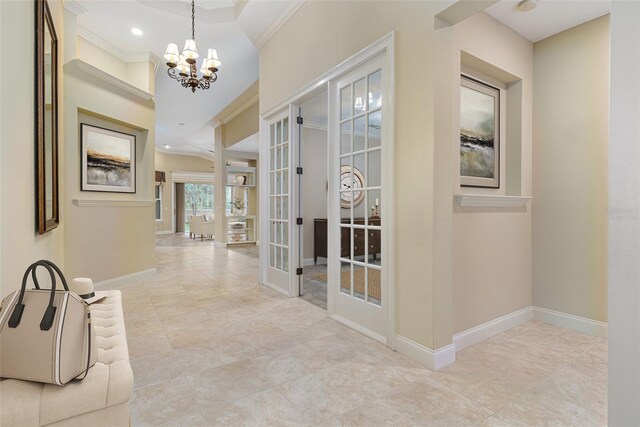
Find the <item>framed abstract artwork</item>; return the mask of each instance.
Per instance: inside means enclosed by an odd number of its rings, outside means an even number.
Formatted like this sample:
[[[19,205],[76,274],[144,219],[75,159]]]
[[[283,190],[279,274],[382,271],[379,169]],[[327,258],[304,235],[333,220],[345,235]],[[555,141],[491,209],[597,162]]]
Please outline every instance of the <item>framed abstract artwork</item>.
[[[82,123],[81,128],[81,191],[136,193],[136,136],[106,129]]]
[[[496,88],[462,74],[461,79],[460,114],[460,173],[462,186],[493,188],[500,188],[499,166],[500,162],[500,124],[500,90]]]

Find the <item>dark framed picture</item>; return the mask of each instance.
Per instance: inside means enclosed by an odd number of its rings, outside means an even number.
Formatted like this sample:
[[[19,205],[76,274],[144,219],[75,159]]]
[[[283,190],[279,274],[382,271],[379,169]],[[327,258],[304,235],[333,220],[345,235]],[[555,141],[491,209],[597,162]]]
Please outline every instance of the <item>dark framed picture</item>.
[[[82,123],[81,128],[81,191],[136,193],[136,136],[90,125]]]
[[[500,90],[496,88],[462,74],[461,79],[460,112],[460,173],[462,186],[494,188],[499,188],[500,184],[499,174],[500,156]]]

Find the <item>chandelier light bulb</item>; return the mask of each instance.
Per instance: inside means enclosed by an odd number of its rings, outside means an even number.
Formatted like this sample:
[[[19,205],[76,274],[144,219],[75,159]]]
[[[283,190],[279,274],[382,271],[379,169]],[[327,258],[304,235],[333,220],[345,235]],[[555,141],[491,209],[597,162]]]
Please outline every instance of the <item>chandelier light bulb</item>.
[[[180,59],[180,57],[177,45],[174,43],[169,43],[165,52],[164,57],[167,62],[168,66],[170,64],[176,65]]]
[[[199,56],[197,49],[195,40],[191,39],[187,39],[189,40],[186,40],[185,45],[183,51],[183,57],[184,55],[186,61],[191,64],[194,63]]]

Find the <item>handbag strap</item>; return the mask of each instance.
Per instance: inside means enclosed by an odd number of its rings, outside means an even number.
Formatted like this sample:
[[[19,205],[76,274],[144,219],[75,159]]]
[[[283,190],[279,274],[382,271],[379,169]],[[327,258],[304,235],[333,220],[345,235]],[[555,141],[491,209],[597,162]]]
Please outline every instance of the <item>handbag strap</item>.
[[[56,311],[56,307],[53,305],[54,301],[56,286],[56,281],[54,271],[49,262],[45,262],[41,260],[30,265],[25,272],[22,282],[19,297],[13,312],[9,320],[8,325],[11,328],[16,328],[20,323],[24,310],[25,306],[22,302],[26,291],[26,286],[29,273],[35,272],[35,270],[39,265],[44,267],[49,271],[52,286],[49,299],[48,305],[40,324],[40,330],[49,330],[53,324]]]
[[[52,262],[48,260],[44,260],[37,261],[40,263],[44,263],[48,265],[56,272],[62,283],[63,287],[65,291],[69,291],[68,285],[65,277],[61,270],[57,265]],[[33,281],[36,289],[40,289],[38,279],[37,281],[36,269],[34,268],[31,272]]]

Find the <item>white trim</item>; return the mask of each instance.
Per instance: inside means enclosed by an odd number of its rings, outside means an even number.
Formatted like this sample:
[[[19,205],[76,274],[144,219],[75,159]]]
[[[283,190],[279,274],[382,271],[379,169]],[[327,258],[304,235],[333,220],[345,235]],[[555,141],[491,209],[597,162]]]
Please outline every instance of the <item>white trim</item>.
[[[333,80],[379,54],[385,52],[386,50],[393,51],[395,44],[395,31],[391,31],[379,39],[336,66],[298,91],[287,97],[263,113],[262,117],[267,120],[276,114],[280,112],[290,104],[293,103],[326,85],[329,80]],[[393,68],[389,72],[390,77],[394,75]],[[395,58],[394,54],[389,56]]]
[[[111,287],[123,285],[150,278],[156,275],[158,269],[154,268],[149,269],[136,272],[116,277],[98,282],[94,283],[94,290],[108,289]]]
[[[478,194],[459,194],[454,196],[456,201],[461,207],[480,208],[522,208],[526,206],[529,201],[533,199],[533,197],[525,196],[510,196],[500,195]]]
[[[217,248],[227,248],[227,243],[225,242],[221,242],[214,239],[214,247]]]
[[[187,182],[192,183],[202,183],[213,184],[215,180],[215,173],[203,172],[175,171],[177,172],[171,172],[171,178],[172,182],[185,183]]]
[[[604,322],[560,312],[549,309],[533,306],[533,319],[557,326],[574,330],[583,333],[603,338],[607,338],[608,334],[608,324]]]
[[[287,7],[279,17],[275,19],[269,27],[259,36],[258,36],[254,42],[254,44],[259,51],[280,29],[294,14],[297,10],[301,7],[305,0],[299,0],[297,1],[291,1]]]
[[[387,122],[385,129],[390,150],[387,160],[391,167],[388,173],[391,185],[384,184],[388,194],[387,198],[389,202],[383,216],[388,225],[387,242],[382,242],[386,249],[388,262],[385,269],[387,280],[386,300],[387,320],[387,334],[385,342],[391,349],[395,348],[395,266],[396,261],[395,252],[395,223],[393,210],[395,205],[394,184],[393,186],[394,168],[395,84],[395,30],[387,34],[336,66],[299,90],[265,111],[261,116],[260,134],[261,160],[261,178],[264,182],[268,182],[268,167],[269,131],[268,122],[274,119],[276,115],[281,114],[302,99],[325,88],[330,82],[347,74],[381,54],[385,55],[385,67],[388,81],[386,105],[387,113],[385,115]],[[331,128],[332,109],[334,101],[331,97],[332,92],[329,87],[328,112],[328,128]],[[268,219],[261,222],[262,238],[268,238]],[[334,300],[329,297],[327,303],[327,311],[330,316],[334,314]],[[261,272],[262,282],[266,282],[267,266],[262,262]],[[261,208],[268,209],[268,198],[263,191]],[[267,244],[261,250],[261,259],[267,259]],[[329,259],[333,258],[333,250],[330,244],[328,250]],[[329,277],[336,274],[330,267],[328,271]],[[328,169],[331,174],[331,162],[328,162]]]
[[[474,327],[454,335],[453,342],[456,352],[460,351],[466,348],[527,322],[534,318],[534,308],[530,306]]]
[[[453,344],[441,348],[434,351],[401,335],[396,335],[395,340],[396,346],[396,350],[400,353],[408,357],[414,361],[433,370],[438,370],[455,363],[456,357],[456,352]]]
[[[236,109],[227,116],[221,120],[221,124],[226,124],[248,109],[259,101],[259,94],[258,92],[247,101]]]
[[[63,7],[74,15],[78,16],[87,12],[87,8],[86,8],[76,1],[74,0],[63,0]]]
[[[163,235],[174,234],[172,230],[163,230],[161,231],[156,231],[155,234],[158,235]]]
[[[205,160],[209,161],[213,163],[214,159],[213,154],[207,155],[209,154],[204,154],[200,153],[192,152],[181,151],[180,147],[175,148],[167,149],[161,146],[156,146],[155,151],[163,153],[170,155],[185,156],[198,157]]]
[[[81,25],[76,25],[76,35],[85,39],[120,60],[126,63],[139,62],[145,61],[152,63],[156,68],[161,59],[151,52],[127,53],[117,47],[101,37],[93,33]],[[67,3],[65,0],[65,8]]]
[[[329,317],[365,335],[368,337],[380,342],[386,344],[387,340],[386,337],[368,329],[354,322],[339,315],[334,313],[334,314],[329,315]]]
[[[100,69],[86,62],[79,59],[72,59],[66,64],[75,63],[79,70],[95,77],[136,96],[146,101],[153,99],[153,94],[149,93]]]
[[[155,200],[111,200],[89,199],[73,199],[73,204],[79,207],[132,207],[134,208],[155,206]]]
[[[303,267],[310,266],[311,266],[315,265],[313,256],[310,258],[304,258],[302,262],[303,263]],[[325,263],[324,265],[326,265]]]
[[[287,296],[288,297],[292,297],[288,294],[288,290],[277,286],[267,281],[261,281],[261,284],[270,288],[277,291],[283,295]]]

